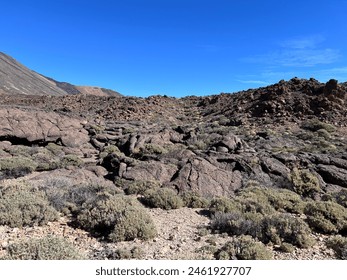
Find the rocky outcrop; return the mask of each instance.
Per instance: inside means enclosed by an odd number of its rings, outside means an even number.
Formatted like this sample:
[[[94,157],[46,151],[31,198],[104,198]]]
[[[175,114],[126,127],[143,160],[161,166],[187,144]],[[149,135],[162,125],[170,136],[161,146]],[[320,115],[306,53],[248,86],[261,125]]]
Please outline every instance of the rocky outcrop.
[[[313,79],[307,80],[295,78],[287,82],[283,81],[269,87],[232,94],[223,94],[206,97],[189,97],[181,99],[159,96],[153,96],[145,99],[130,97],[102,97],[82,95],[49,96],[15,96],[5,95],[0,101],[0,158],[22,157],[23,153],[14,146],[45,146],[51,142],[58,146],[25,153],[25,164],[31,154],[35,155],[34,161],[38,170],[53,169],[58,166],[69,169],[77,165],[108,179],[127,183],[135,181],[154,181],[162,186],[174,188],[179,192],[192,191],[208,197],[219,196],[231,196],[240,189],[253,185],[292,189],[291,173],[294,168],[305,170],[318,179],[322,191],[346,187],[347,156],[345,152],[346,143],[344,139],[347,116],[345,107],[346,97],[346,86],[333,79],[324,85]],[[311,129],[303,124],[309,119],[314,120],[317,129]],[[67,89],[73,89],[67,84],[61,84]],[[7,159],[4,164],[13,163]]]
[[[200,157],[196,157],[191,159],[179,170],[170,184],[171,185],[180,191],[190,191],[197,192],[207,197],[220,196],[230,196],[238,189],[242,186],[242,176],[240,171],[231,172],[217,167],[205,159]]]
[[[321,165],[321,164],[317,166],[317,171],[321,176],[326,183],[328,183],[341,186],[347,188],[347,170],[345,169],[339,168],[333,165]]]
[[[61,142],[64,146],[73,148],[74,147],[79,147],[89,142],[89,137],[87,132],[83,127],[83,123],[79,120],[72,118],[59,115],[53,112],[36,111],[36,110],[27,111],[18,109],[10,108],[12,109],[0,109],[0,139],[7,140],[15,142],[22,141],[29,143],[34,143],[39,144],[51,142]]]

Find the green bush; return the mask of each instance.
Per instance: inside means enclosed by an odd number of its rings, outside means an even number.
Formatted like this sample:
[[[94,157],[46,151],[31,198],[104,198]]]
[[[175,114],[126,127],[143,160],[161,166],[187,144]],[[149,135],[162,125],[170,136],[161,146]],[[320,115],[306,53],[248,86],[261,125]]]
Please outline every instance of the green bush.
[[[311,228],[319,232],[328,234],[332,234],[342,232],[347,232],[347,213],[346,208],[334,202],[330,201],[321,201],[319,202],[309,202],[306,206],[304,212],[307,217],[307,222]]]
[[[305,222],[298,218],[293,217],[287,214],[276,214],[263,216],[261,213],[251,213],[231,212],[229,213],[216,213],[210,224],[212,231],[220,233],[225,232],[231,235],[250,235],[265,243],[271,242],[275,244],[281,245],[283,242],[290,243],[296,246],[305,248],[309,247],[314,243],[310,235],[311,231]]]
[[[18,227],[40,225],[45,225],[47,222],[56,220],[58,217],[58,213],[49,203],[44,193],[42,192],[19,183],[17,185],[13,185],[6,187],[0,187],[0,224],[12,227]]]
[[[140,148],[138,153],[143,156],[148,155],[152,155],[156,154],[157,155],[164,154],[168,152],[166,149],[161,146],[160,146],[156,144],[148,143],[141,147]]]
[[[105,192],[115,195],[121,192],[118,188],[107,185],[102,182],[98,182],[98,180],[88,183],[75,185],[73,181],[67,178],[61,177],[54,177],[46,180],[38,187],[45,192],[50,203],[56,210],[65,214],[73,214],[79,211],[83,203],[90,199],[94,198],[98,193]]]
[[[212,198],[209,209],[209,210],[212,216],[213,215],[219,212],[226,213],[237,211],[240,211],[241,207],[242,208],[239,202],[234,199],[232,199],[224,197],[218,197],[213,199]]]
[[[0,175],[3,174],[7,177],[13,177],[15,178],[23,176],[32,172],[37,168],[37,164],[31,159],[26,157],[18,156],[13,156],[15,157],[1,158],[0,159]]]
[[[59,156],[64,155],[63,148],[63,146],[58,145],[54,143],[48,143],[48,145],[46,147],[47,150],[51,152],[54,156]]]
[[[323,138],[325,140],[329,140],[331,139],[331,135],[330,134],[327,130],[323,129],[320,129],[316,131],[317,136]]]
[[[295,248],[292,244],[284,242],[280,245],[279,250],[286,253],[293,253],[295,250]]]
[[[347,189],[341,189],[339,192],[335,193],[332,195],[335,202],[336,202],[346,208],[347,208]]]
[[[263,218],[262,224],[262,228],[261,235],[257,237],[262,241],[266,243],[271,242],[280,245],[284,242],[289,243],[301,248],[307,248],[313,245],[314,241],[310,236],[311,232],[307,224],[299,218],[294,217],[287,214],[275,214],[277,215],[267,216]]]
[[[323,129],[327,131],[328,132],[334,132],[336,129],[336,127],[330,124],[325,123],[320,121],[316,119],[312,120],[310,120],[303,123],[302,126],[305,129],[312,131],[317,131]]]
[[[181,194],[181,197],[185,206],[191,208],[205,208],[209,207],[209,200],[203,197],[197,193],[195,192],[186,191]]]
[[[155,208],[160,208],[168,210],[181,208],[183,206],[183,202],[182,200],[176,193],[173,189],[167,188],[161,188],[157,189],[151,189],[146,191],[142,199],[143,203],[150,207]]]
[[[234,199],[240,204],[243,212],[253,212],[260,213],[264,215],[272,214],[276,211],[288,212],[293,213],[303,213],[304,203],[299,195],[289,190],[283,189],[276,189],[261,187],[248,187],[240,191]]]
[[[147,190],[154,189],[159,189],[160,187],[160,183],[156,181],[134,181],[130,183],[129,183],[125,189],[125,193],[129,195],[134,194],[139,194],[143,195]]]
[[[326,244],[328,248],[332,248],[335,252],[336,256],[340,259],[345,260],[347,260],[347,238],[345,237],[339,236],[335,236],[327,240]]]
[[[311,196],[315,193],[321,191],[319,181],[317,177],[313,175],[310,171],[305,169],[301,170],[294,168],[291,173],[291,179],[293,186],[293,191],[303,196]]]
[[[261,242],[256,242],[252,237],[248,236],[241,236],[235,240],[227,242],[221,249],[217,251],[215,255],[216,259],[223,260],[235,260],[233,259],[242,260],[269,260],[273,259],[273,254],[269,251],[266,248]]]
[[[156,233],[156,230],[152,220],[145,210],[145,208],[137,201],[123,195],[112,195],[108,193],[99,193],[96,197],[92,198],[84,203],[76,218],[76,221],[79,226],[95,234],[103,236],[107,238],[111,241],[127,241],[137,238],[146,240],[154,237]]]
[[[137,259],[141,259],[144,253],[139,247],[134,247],[131,249],[118,249],[106,252],[106,253],[105,257],[110,260],[122,260]]]
[[[72,154],[68,154],[70,155],[66,155],[61,159],[60,163],[60,167],[63,168],[70,166],[78,166],[78,167],[83,165],[83,160],[77,156]]]
[[[270,203],[262,188],[256,187],[250,187],[252,188],[247,188],[238,193],[235,199],[236,200],[238,201],[241,206],[242,212],[244,212],[259,213],[263,215],[267,215],[271,214],[275,212],[275,210]]]
[[[214,215],[213,219],[211,220],[210,227],[214,232],[219,233],[227,233],[230,235],[245,235],[260,236],[261,224],[263,217],[260,213],[242,213],[239,211],[235,211],[226,213],[218,212]]]
[[[280,211],[299,214],[303,213],[303,211],[305,204],[299,195],[296,193],[286,189],[273,189],[267,188],[263,190],[263,191],[267,198],[269,202],[274,208],[275,210]]]
[[[7,251],[7,256],[4,257],[4,259],[15,260],[75,260],[86,259],[71,243],[66,240],[62,238],[51,236],[47,236],[39,239],[31,239],[17,243],[14,243],[8,246]]]

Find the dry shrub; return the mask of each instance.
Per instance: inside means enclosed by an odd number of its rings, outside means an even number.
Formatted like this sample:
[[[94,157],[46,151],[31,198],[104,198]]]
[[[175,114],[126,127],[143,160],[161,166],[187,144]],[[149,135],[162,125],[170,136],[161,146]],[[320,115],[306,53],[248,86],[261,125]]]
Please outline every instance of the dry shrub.
[[[158,189],[151,189],[145,192],[141,201],[146,205],[153,208],[161,208],[166,210],[175,209],[181,208],[183,206],[183,202],[182,200],[173,189],[167,188],[160,188]]]
[[[97,196],[89,200],[84,203],[76,218],[76,221],[79,226],[97,235],[103,236],[112,241],[125,241],[132,240],[136,238],[147,240],[153,238],[156,234],[156,230],[153,222],[151,218],[147,213],[142,205],[137,201],[123,195],[112,195],[108,193],[99,193]]]
[[[56,220],[58,217],[58,213],[53,207],[49,205],[49,202],[43,192],[30,187],[23,182],[17,182],[11,185],[0,187],[0,224],[12,227],[18,227],[40,225],[44,225],[48,222]]]
[[[86,259],[71,243],[64,239],[59,237],[50,236],[46,236],[38,239],[31,239],[9,245],[7,249],[7,256],[4,257],[4,259],[15,260],[73,260]]]
[[[328,234],[341,233],[346,233],[347,229],[347,213],[346,208],[334,202],[330,201],[322,201],[318,202],[308,202],[305,208],[305,213],[307,216],[307,221],[310,227],[316,231]]]
[[[260,242],[255,241],[251,236],[242,235],[234,240],[235,241],[230,241],[225,244],[221,249],[217,251],[215,255],[216,259],[222,260],[269,260],[273,259],[273,254],[267,250],[265,246]]]

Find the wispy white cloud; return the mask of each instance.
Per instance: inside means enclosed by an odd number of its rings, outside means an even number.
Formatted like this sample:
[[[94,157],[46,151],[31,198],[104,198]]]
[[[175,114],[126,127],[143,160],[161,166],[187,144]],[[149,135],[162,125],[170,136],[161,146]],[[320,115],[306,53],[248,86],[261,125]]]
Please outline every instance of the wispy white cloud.
[[[268,81],[268,84],[272,84],[277,82],[283,79],[287,80],[292,78],[296,76],[300,78],[304,78],[308,79],[312,77],[322,82],[325,82],[333,78],[338,80],[339,82],[343,82],[347,81],[347,66],[345,67],[326,68],[320,69],[312,69],[310,70],[304,69],[300,71],[276,71],[276,69],[266,69],[258,75],[259,80]]]
[[[325,39],[316,35],[315,37],[311,37],[295,39],[292,39],[284,41],[279,44],[280,48],[277,49],[268,53],[246,58],[245,61],[247,62],[267,65],[285,67],[313,67],[319,65],[327,64],[331,64],[337,61],[341,55],[340,54],[339,50],[330,48],[320,48],[319,44]]]
[[[266,81],[260,80],[235,80],[237,81],[244,84],[248,84],[263,85],[268,85],[271,83]]]
[[[325,40],[324,37],[319,35],[314,35],[316,36],[299,37],[286,40],[279,43],[280,46],[287,49],[308,49],[306,48],[312,49],[316,48],[318,44],[324,41]]]

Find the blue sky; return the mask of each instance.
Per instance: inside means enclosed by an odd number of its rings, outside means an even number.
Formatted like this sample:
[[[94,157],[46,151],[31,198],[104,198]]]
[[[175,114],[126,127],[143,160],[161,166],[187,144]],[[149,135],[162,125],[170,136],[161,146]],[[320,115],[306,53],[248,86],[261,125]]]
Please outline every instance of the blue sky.
[[[53,78],[79,85],[91,85],[114,89],[126,95],[145,96],[160,94],[179,97],[190,95],[208,95],[223,92],[231,92],[268,85],[283,79],[287,80],[295,76],[305,78],[313,77],[323,82],[331,78],[347,82],[347,0],[316,1],[294,0],[290,1],[212,0],[149,0],[49,1],[23,1],[13,0],[1,2],[0,31],[0,50],[12,56],[33,70]]]

